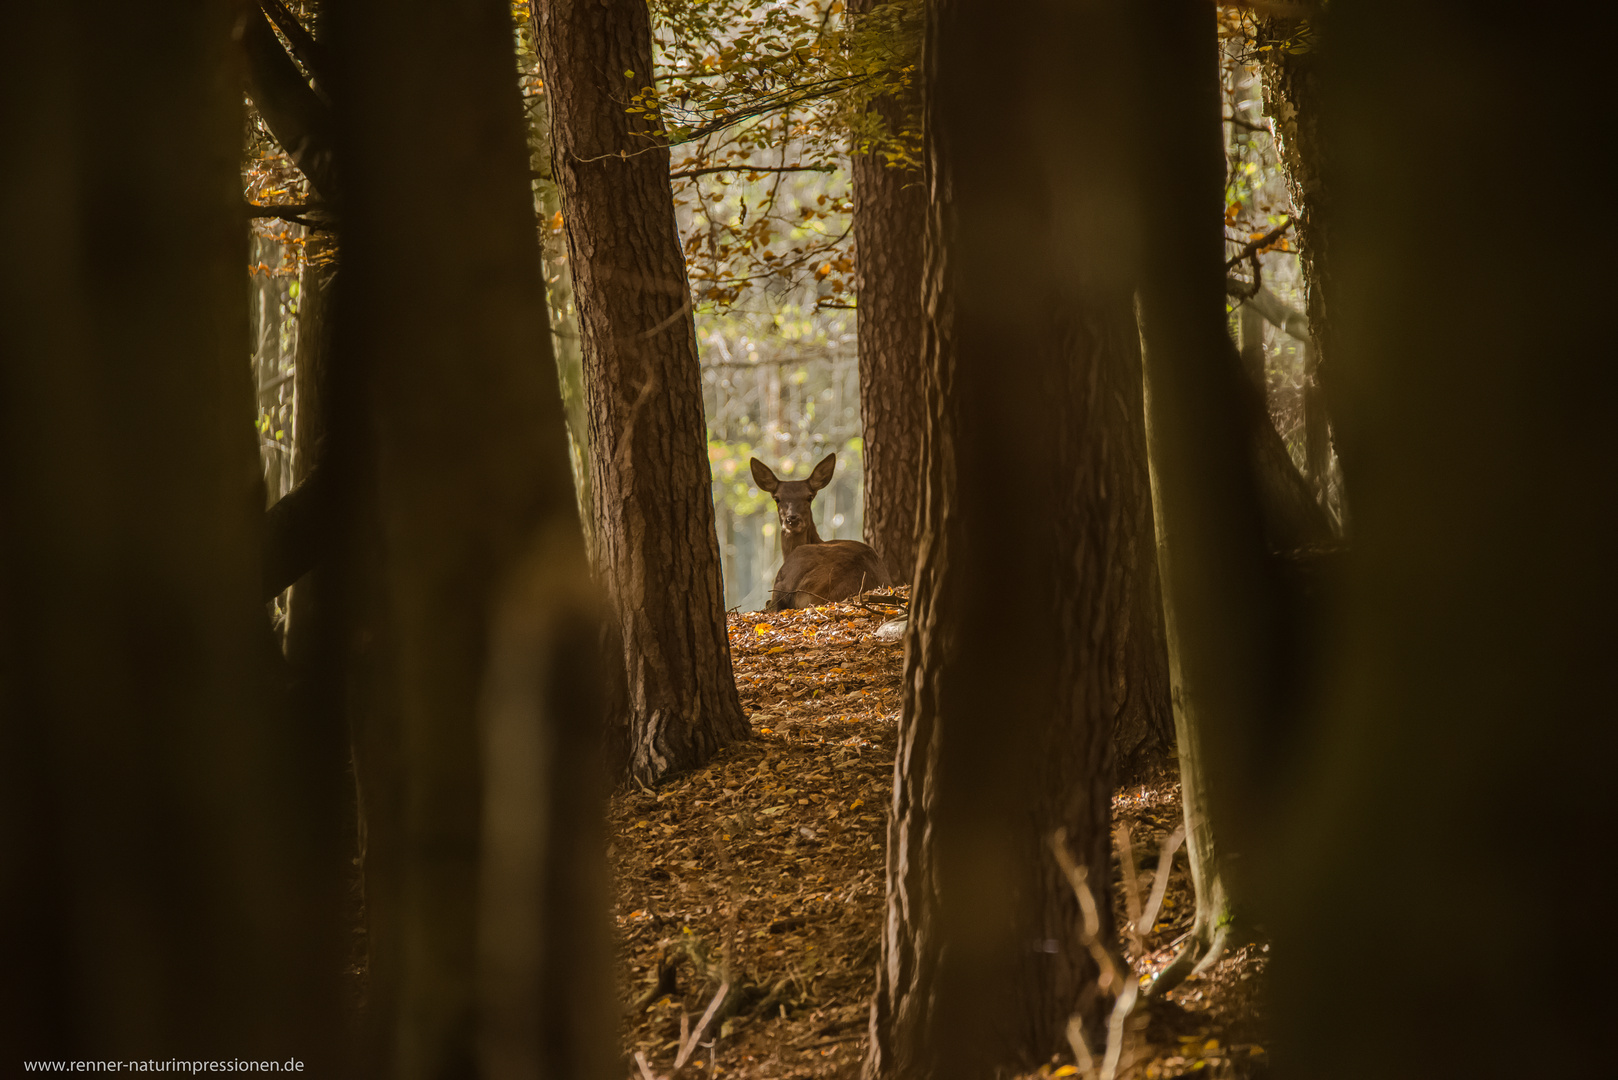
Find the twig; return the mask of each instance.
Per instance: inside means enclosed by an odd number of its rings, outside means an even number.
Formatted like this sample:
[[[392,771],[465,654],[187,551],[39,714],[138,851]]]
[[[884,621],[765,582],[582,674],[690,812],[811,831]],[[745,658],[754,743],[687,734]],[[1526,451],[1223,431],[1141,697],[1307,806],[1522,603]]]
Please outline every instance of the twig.
[[[729,993],[731,984],[727,981],[722,983],[696,1027],[684,1042],[677,1056],[674,1066],[676,1072],[681,1069],[696,1047],[707,1026]]]
[[[1225,267],[1227,272],[1250,258],[1254,258],[1264,249],[1272,244],[1294,225],[1295,220],[1289,216],[1282,224],[1276,226],[1262,236],[1249,242],[1238,254],[1227,260]]]
[[[637,1050],[634,1056],[636,1063],[640,1070],[643,1080],[657,1080],[650,1068],[649,1064],[643,1051]]]
[[[732,172],[784,173],[801,172],[816,172],[827,173],[836,171],[837,166],[833,164],[818,165],[774,166],[726,165],[711,166],[674,171],[670,173],[670,178],[687,178],[717,173]]]
[[[1128,914],[1125,931],[1129,941],[1131,953],[1137,955],[1144,950],[1140,932],[1137,928],[1141,913],[1140,897],[1133,852],[1131,831],[1126,823],[1120,822],[1114,832],[1119,855]]]
[[[856,1031],[807,1042],[793,1044],[793,1049],[803,1050],[816,1049],[838,1044],[862,1037],[864,1033]]]
[[[1155,923],[1157,914],[1165,896],[1174,856],[1186,837],[1186,829],[1183,821],[1166,840],[1161,849],[1152,893],[1145,910],[1141,915],[1137,927],[1137,934],[1145,935]]]
[[[1121,1060],[1126,1024],[1139,998],[1139,985],[1127,963],[1102,939],[1098,904],[1088,881],[1088,868],[1078,865],[1066,847],[1066,828],[1059,828],[1050,836],[1050,846],[1079,903],[1081,912],[1080,938],[1096,962],[1099,972],[1098,987],[1103,992],[1115,995],[1101,1064],[1098,1068],[1085,1036],[1081,1018],[1076,1014],[1069,1019],[1067,1033],[1078,1066],[1088,1080],[1115,1080]]]

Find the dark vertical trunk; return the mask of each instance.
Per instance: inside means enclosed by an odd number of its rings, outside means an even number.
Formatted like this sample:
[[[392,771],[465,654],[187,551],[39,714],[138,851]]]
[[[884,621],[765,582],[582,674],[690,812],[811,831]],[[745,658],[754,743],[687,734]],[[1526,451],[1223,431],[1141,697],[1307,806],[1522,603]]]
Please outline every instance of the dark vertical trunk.
[[[880,555],[897,583],[910,584],[915,566],[915,529],[920,506],[921,452],[926,416],[925,369],[922,350],[924,313],[922,307],[923,242],[927,220],[927,190],[919,170],[890,164],[880,152],[851,154],[855,246],[857,254],[858,342],[864,469],[863,537]],[[903,99],[881,98],[871,107],[891,133],[920,128],[919,93]],[[856,17],[871,10],[873,0],[857,0],[849,8]]]
[[[1059,829],[1097,895],[1109,941],[1110,746],[1132,598],[1131,555],[1143,484],[1126,480],[1130,461],[1139,464],[1120,387],[1138,374],[1129,280],[1116,257],[1128,191],[1086,158],[1086,147],[1109,145],[1111,119],[1086,106],[1114,74],[1094,41],[1093,12],[1056,4],[1030,5],[1015,19],[988,3],[944,3],[929,30],[926,63],[928,183],[931,197],[927,273],[928,416],[922,525],[888,853],[888,904],[866,1075],[873,1077],[979,1077],[999,1067],[1031,1068],[1057,1050],[1070,1017],[1078,1014],[1093,1030],[1102,1008],[1095,965],[1076,932],[1078,905],[1047,847]]]
[[[370,954],[365,1062],[372,1075],[411,1078],[487,1075],[601,1075],[580,1066],[600,1025],[579,1022],[559,1038],[549,1028],[577,1015],[556,1010],[558,985],[582,992],[570,1004],[597,1017],[602,1002],[572,970],[575,946],[595,940],[561,882],[597,875],[602,852],[585,850],[569,837],[597,835],[599,807],[571,732],[600,722],[591,709],[590,618],[572,594],[587,575],[544,299],[508,5],[487,0],[471,5],[366,2],[339,6],[329,16],[343,80],[337,89],[346,196],[326,457],[349,521],[340,572],[346,655],[367,830],[366,893]],[[443,200],[429,229],[410,228],[420,209],[397,176],[400,147],[433,146],[434,186]],[[491,953],[488,934],[497,927],[510,948]]]
[[[1275,818],[1285,826],[1267,894],[1276,943],[1277,1059],[1294,1075],[1412,1077],[1599,1074],[1607,1057],[1614,994],[1604,978],[1587,985],[1577,960],[1610,909],[1590,853],[1610,851],[1615,828],[1612,773],[1618,746],[1608,672],[1617,646],[1612,477],[1618,470],[1611,312],[1616,234],[1610,150],[1595,133],[1612,130],[1610,35],[1593,29],[1611,9],[1581,4],[1553,62],[1535,66],[1531,94],[1512,76],[1523,63],[1522,24],[1467,5],[1379,2],[1331,7],[1320,70],[1333,199],[1333,418],[1353,484],[1355,540],[1335,602],[1330,674],[1316,700],[1319,748],[1295,787],[1304,797]],[[1554,148],[1558,203],[1578,208],[1578,243],[1554,246],[1555,272],[1524,273],[1548,254],[1543,234],[1503,226],[1502,209],[1520,198],[1520,176],[1501,166],[1502,137],[1531,130],[1536,144]],[[1431,948],[1434,919],[1453,946],[1419,972],[1389,978],[1387,963]],[[1583,866],[1574,888],[1543,888]]]
[[[1252,466],[1254,393],[1226,329],[1222,220],[1224,176],[1215,11],[1196,0],[1158,0],[1135,10],[1135,46],[1141,59],[1138,103],[1151,127],[1139,144],[1141,191],[1154,212],[1143,217],[1144,262],[1139,291],[1154,499],[1173,679],[1185,806],[1198,888],[1198,923],[1186,960],[1216,943],[1230,916],[1219,876],[1231,866],[1218,860],[1209,815],[1220,816],[1221,834],[1233,827],[1234,801],[1218,802],[1219,793],[1245,792],[1258,783],[1248,752],[1284,706],[1282,596],[1266,556],[1265,523]]]
[[[1149,473],[1138,334],[1123,346],[1129,362],[1126,367],[1109,369],[1110,391],[1119,397],[1119,420],[1126,435],[1117,443],[1119,498],[1133,508],[1133,520],[1119,519],[1118,527],[1127,531],[1128,557],[1131,567],[1127,638],[1122,644],[1119,699],[1112,737],[1117,782],[1147,776],[1175,758],[1176,746],[1170,671]]]
[[[722,581],[706,452],[698,360],[685,267],[675,225],[667,151],[654,117],[624,111],[653,81],[648,9],[638,0],[557,0],[540,6],[538,36],[552,120],[553,167],[562,194],[583,344],[594,501],[593,559],[621,629],[627,672],[629,740],[633,773],[645,782],[699,764],[727,742],[747,736],[747,725],[736,694],[724,621]]]
[[[0,202],[0,552],[9,570],[0,584],[0,926],[0,1053],[10,1070],[23,1058],[304,1058],[312,1072],[338,1072],[341,924],[336,779],[283,720],[284,695],[260,592],[259,533],[263,515],[247,320],[246,235],[240,213],[241,82],[231,41],[234,8],[217,4],[178,5],[159,20],[126,4],[87,3],[10,9],[0,47],[0,127],[7,133]],[[98,86],[116,86],[126,107],[111,124]]]

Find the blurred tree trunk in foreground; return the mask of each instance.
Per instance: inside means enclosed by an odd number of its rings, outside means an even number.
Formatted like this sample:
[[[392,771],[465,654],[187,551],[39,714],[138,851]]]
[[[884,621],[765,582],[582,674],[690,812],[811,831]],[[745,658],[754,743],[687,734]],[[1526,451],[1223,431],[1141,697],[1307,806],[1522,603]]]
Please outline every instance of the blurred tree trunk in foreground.
[[[929,391],[923,523],[888,852],[887,913],[866,1074],[871,1077],[982,1077],[1000,1067],[1033,1068],[1061,1046],[1069,1019],[1077,1013],[1093,1032],[1103,1009],[1095,963],[1076,931],[1079,907],[1047,844],[1061,828],[1103,912],[1100,940],[1110,941],[1110,739],[1117,707],[1119,667],[1131,621],[1132,556],[1146,483],[1126,475],[1140,464],[1140,429],[1127,420],[1128,386],[1140,380],[1126,249],[1130,196],[1121,171],[1097,168],[1088,150],[1121,136],[1112,117],[1088,106],[1116,72],[1094,43],[1096,9],[1030,4],[1014,19],[992,4],[948,2],[937,7],[926,48],[927,148],[931,203],[927,250]]]
[[[736,693],[728,645],[691,300],[674,215],[667,148],[655,114],[627,114],[633,98],[652,86],[651,30],[646,6],[638,0],[550,0],[539,5],[538,39],[552,123],[553,171],[561,189],[584,353],[594,505],[593,564],[607,589],[622,636],[627,670],[629,770],[644,783],[701,764],[725,743],[746,737],[749,730]]]
[[[1474,1077],[1596,1075],[1608,1066],[1613,994],[1607,980],[1585,978],[1592,938],[1612,910],[1598,876],[1615,831],[1611,773],[1618,750],[1608,678],[1615,642],[1612,477],[1618,472],[1611,311],[1615,233],[1610,156],[1598,134],[1614,129],[1608,35],[1590,30],[1563,36],[1554,62],[1536,66],[1531,94],[1505,72],[1520,71],[1524,24],[1509,13],[1443,4],[1378,2],[1334,8],[1320,48],[1333,215],[1334,416],[1353,485],[1355,539],[1336,606],[1328,674],[1316,700],[1320,739],[1285,822],[1265,891],[1276,941],[1277,1066],[1298,1077]],[[1509,217],[1521,204],[1521,175],[1501,158],[1502,132],[1533,132],[1535,146],[1553,147],[1557,204],[1577,208],[1577,242],[1559,243]],[[1558,11],[1559,24],[1602,23],[1609,9],[1589,3]]]
[[[917,519],[920,507],[921,462],[926,414],[925,366],[923,360],[923,252],[928,208],[926,187],[920,170],[889,162],[881,152],[851,154],[858,301],[857,324],[864,468],[863,538],[880,554],[895,583],[909,585],[914,575]],[[870,109],[893,135],[920,128],[919,84],[905,99],[882,97]],[[849,10],[856,18],[871,11],[873,0],[854,0]]]
[[[0,994],[0,1055],[12,1069],[25,1054],[80,1058],[302,1058],[314,1073],[340,1073],[342,926],[342,767],[306,725],[287,722],[285,692],[260,592],[263,497],[253,426],[239,164],[243,119],[231,5],[191,3],[167,9],[163,20],[125,4],[88,3],[11,9],[0,45],[0,125],[7,134],[0,200],[0,550],[9,569],[0,588]],[[107,93],[120,95],[110,122]]]
[[[325,691],[353,702],[357,763],[367,827],[365,862],[370,958],[364,1053],[367,1076],[404,1078],[555,1075],[600,1077],[610,1035],[604,981],[600,776],[588,748],[599,744],[595,629],[545,305],[508,6],[495,0],[459,6],[367,0],[330,11],[332,38],[344,76],[337,99],[344,182],[344,264],[338,287],[327,457],[348,522],[340,559],[344,625],[335,642],[349,667]],[[419,191],[399,181],[402,151],[433,146],[436,207],[430,228],[406,228],[420,212]]]

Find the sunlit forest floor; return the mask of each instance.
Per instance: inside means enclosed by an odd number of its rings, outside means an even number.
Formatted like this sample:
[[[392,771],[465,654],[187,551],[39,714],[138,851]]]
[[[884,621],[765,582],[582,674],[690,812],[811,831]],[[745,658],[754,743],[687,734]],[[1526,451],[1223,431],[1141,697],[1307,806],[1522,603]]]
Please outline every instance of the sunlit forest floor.
[[[669,1077],[684,1046],[692,1046],[681,1074],[765,1078],[854,1077],[865,1050],[883,904],[884,844],[900,705],[902,645],[876,633],[888,615],[879,605],[840,604],[812,610],[730,615],[729,630],[738,686],[755,739],[728,749],[705,768],[652,790],[636,789],[614,797],[609,815],[625,1053],[641,1076]],[[1264,1074],[1260,994],[1266,947],[1249,944],[1154,1005],[1128,1077],[1244,1077]],[[1169,772],[1119,789],[1114,798],[1115,822],[1129,825],[1142,889],[1149,889],[1160,843],[1180,821],[1177,781]],[[1134,963],[1138,974],[1148,975],[1168,963],[1189,926],[1193,906],[1182,848],[1158,919]],[[724,984],[730,988],[700,1038],[690,1040]],[[1121,868],[1114,864],[1118,922],[1125,920]],[[1073,1069],[1053,1061],[1040,1075],[1070,1075]]]

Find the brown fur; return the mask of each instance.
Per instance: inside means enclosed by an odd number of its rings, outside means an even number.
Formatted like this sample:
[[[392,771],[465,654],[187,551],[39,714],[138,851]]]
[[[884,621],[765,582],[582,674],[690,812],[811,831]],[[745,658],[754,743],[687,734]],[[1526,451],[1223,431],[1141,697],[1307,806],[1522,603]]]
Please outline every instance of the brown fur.
[[[862,591],[889,584],[888,572],[874,549],[860,542],[847,540],[836,540],[798,546],[785,560],[776,577],[766,611],[809,607],[851,597]]]
[[[830,481],[836,465],[834,453],[821,461],[805,481],[783,481],[758,459],[750,460],[752,473],[759,487],[774,497],[782,530],[783,565],[776,577],[765,611],[813,606],[847,598],[867,589],[890,584],[890,574],[874,549],[858,541],[842,540],[822,541],[814,524],[811,506],[814,495]]]

